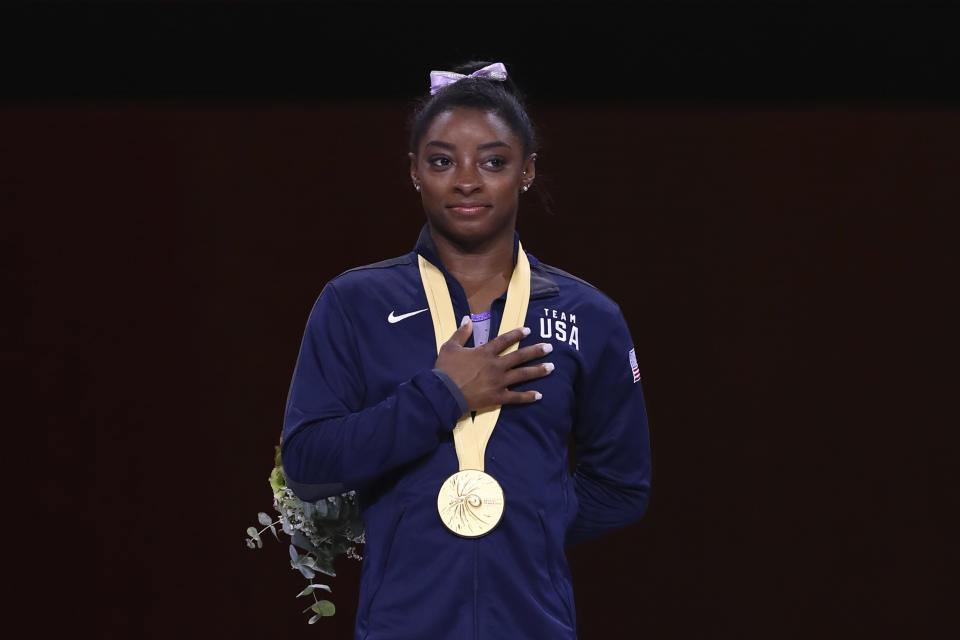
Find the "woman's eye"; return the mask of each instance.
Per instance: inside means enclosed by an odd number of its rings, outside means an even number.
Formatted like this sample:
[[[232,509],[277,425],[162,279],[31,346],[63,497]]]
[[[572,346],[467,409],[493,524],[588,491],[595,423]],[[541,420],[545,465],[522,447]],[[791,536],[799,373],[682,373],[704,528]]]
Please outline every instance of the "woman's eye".
[[[429,158],[429,162],[431,165],[441,167],[450,165],[450,159],[442,156],[437,157]]]
[[[506,161],[502,158],[491,158],[487,160],[486,159],[485,164],[492,168],[501,168],[506,165]]]

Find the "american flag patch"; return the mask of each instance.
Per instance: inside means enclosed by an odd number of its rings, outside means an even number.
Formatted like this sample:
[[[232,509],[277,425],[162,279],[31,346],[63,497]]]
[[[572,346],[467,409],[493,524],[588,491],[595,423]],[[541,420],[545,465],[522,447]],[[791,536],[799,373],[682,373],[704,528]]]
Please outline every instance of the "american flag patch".
[[[628,353],[629,363],[632,371],[633,379],[634,383],[639,382],[641,378],[637,361],[634,348],[631,348]]]

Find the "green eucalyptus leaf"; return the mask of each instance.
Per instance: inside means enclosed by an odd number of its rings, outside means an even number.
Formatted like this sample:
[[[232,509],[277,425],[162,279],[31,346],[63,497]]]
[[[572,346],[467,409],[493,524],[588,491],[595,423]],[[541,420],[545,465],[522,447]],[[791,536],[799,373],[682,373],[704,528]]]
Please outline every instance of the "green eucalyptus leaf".
[[[256,546],[253,539],[247,537],[246,542],[247,547],[252,549]]]
[[[261,525],[266,526],[270,525],[273,522],[270,516],[263,512],[258,512],[258,520]]]
[[[295,568],[299,570],[306,579],[311,580],[316,576],[315,572],[311,568],[301,565],[297,565]]]
[[[314,507],[317,513],[318,517],[323,518],[327,517],[329,503],[325,500],[321,500],[316,503]]]
[[[315,588],[315,587],[316,586],[311,584],[304,588],[296,597],[300,597],[311,594]]]
[[[323,617],[322,614],[315,614],[308,620],[308,624],[313,624],[315,623]]]
[[[312,546],[309,541],[306,537],[302,532],[297,531],[292,537],[291,540],[292,544],[301,549],[310,550]]]
[[[327,600],[322,600],[314,604],[313,609],[315,612],[323,616],[333,616],[335,613],[335,605],[331,601]]]
[[[276,539],[279,541],[279,538],[275,527],[273,524],[269,524],[269,529]]]

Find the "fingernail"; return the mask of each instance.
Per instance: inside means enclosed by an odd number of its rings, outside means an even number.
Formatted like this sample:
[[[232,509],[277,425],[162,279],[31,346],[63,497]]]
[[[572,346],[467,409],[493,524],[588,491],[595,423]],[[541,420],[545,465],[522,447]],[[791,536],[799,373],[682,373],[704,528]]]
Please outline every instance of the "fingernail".
[[[553,371],[555,369],[555,365],[552,363],[545,363],[543,366],[546,371],[549,372]]]
[[[522,329],[522,333],[524,336],[528,336],[529,335],[531,331],[530,328],[527,327],[523,327]]]
[[[543,345],[542,349],[544,354],[552,352],[553,348],[552,344],[547,343]]]
[[[540,392],[536,392],[535,397],[536,400],[538,400],[542,399],[542,395]]]
[[[462,319],[460,326],[462,327],[464,326],[469,322],[470,318],[468,315],[464,315]]]

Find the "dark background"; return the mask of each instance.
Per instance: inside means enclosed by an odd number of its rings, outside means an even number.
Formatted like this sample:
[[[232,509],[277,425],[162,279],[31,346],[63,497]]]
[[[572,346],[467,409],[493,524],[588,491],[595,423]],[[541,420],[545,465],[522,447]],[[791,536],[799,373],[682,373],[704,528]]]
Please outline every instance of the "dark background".
[[[946,401],[951,385],[955,249],[951,224],[960,204],[960,124],[956,72],[958,10],[948,4],[787,2],[622,4],[612,3],[119,3],[7,4],[0,13],[5,78],[0,93],[0,197],[13,292],[25,303],[6,312],[22,350],[8,350],[19,380],[10,421],[27,442],[9,455],[29,465],[18,482],[20,511],[8,515],[23,536],[24,593],[33,601],[30,638],[90,628],[96,637],[352,637],[359,563],[342,558],[333,584],[337,615],[309,628],[294,596],[304,583],[279,543],[249,552],[242,541],[258,510],[270,511],[269,474],[288,385],[308,312],[324,283],[345,269],[410,251],[423,218],[406,172],[405,124],[411,101],[427,89],[427,72],[473,56],[503,61],[528,94],[542,139],[537,182],[553,199],[552,214],[530,193],[523,200],[519,229],[525,246],[540,259],[583,277],[618,301],[633,333],[650,415],[655,484],[645,519],[599,540],[569,549],[582,640],[619,637],[676,638],[931,637],[956,603],[955,449],[947,445],[957,419]]]

